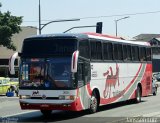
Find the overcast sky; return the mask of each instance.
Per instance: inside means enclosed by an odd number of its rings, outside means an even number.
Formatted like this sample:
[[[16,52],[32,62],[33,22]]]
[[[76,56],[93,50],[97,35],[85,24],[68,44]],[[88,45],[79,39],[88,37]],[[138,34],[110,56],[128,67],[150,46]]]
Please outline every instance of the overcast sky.
[[[103,33],[111,35],[116,35],[115,20],[128,16],[129,18],[121,20],[117,22],[118,28],[118,36],[126,37],[130,38],[143,33],[147,33],[160,34],[160,0],[41,0],[41,19],[43,24],[53,20],[80,18],[80,21],[70,22],[66,22],[52,23],[46,26],[42,31],[43,34],[50,33],[59,33],[63,32],[68,29],[75,26],[87,26],[94,25],[98,22],[103,22]],[[2,4],[1,11],[3,12],[10,11],[12,15],[19,16],[23,16],[23,21],[22,26],[34,26],[38,27],[39,22],[38,19],[39,15],[38,10],[39,0],[0,0]],[[69,32],[95,32],[95,28],[86,28],[84,29],[75,29]]]

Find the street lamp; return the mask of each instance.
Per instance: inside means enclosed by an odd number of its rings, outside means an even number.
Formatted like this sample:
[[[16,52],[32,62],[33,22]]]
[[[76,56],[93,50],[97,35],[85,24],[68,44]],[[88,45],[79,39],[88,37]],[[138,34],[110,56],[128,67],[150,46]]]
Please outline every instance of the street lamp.
[[[39,30],[39,34],[41,34],[41,30],[46,26],[51,23],[60,22],[73,21],[80,21],[80,19],[64,19],[60,20],[57,20],[51,21],[47,23],[43,24],[40,25]],[[40,26],[43,25],[42,27]]]
[[[39,1],[39,34],[41,34],[41,7],[40,0]]]
[[[41,24],[41,4],[40,4],[40,0],[39,0],[39,34],[41,34],[42,29],[49,24],[51,23],[55,23],[55,22],[66,22],[66,21],[80,21],[80,19],[62,19],[62,20],[54,20],[54,21],[50,21],[50,22],[44,24]],[[43,25],[43,26],[42,25]],[[42,27],[41,27],[42,26]]]
[[[116,37],[117,35],[117,22],[121,20],[129,18],[129,16],[125,17],[115,20],[116,28]]]
[[[69,29],[63,32],[64,33],[65,33],[73,29],[78,28],[85,28],[96,27],[96,33],[100,33],[101,34],[102,33],[102,29],[103,23],[101,22],[97,22],[97,24],[96,25],[86,26],[76,26]]]

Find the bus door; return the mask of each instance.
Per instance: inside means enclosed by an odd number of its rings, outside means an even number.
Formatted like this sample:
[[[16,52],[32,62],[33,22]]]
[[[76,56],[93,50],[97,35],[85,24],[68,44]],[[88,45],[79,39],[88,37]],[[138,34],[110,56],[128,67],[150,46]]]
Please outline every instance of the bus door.
[[[78,88],[81,88],[79,89],[80,93],[79,91],[82,101],[83,104],[85,109],[87,109],[89,105],[90,101],[90,99],[88,97],[86,89],[86,85],[90,82],[91,74],[90,66],[89,62],[84,61],[80,61],[78,64]]]

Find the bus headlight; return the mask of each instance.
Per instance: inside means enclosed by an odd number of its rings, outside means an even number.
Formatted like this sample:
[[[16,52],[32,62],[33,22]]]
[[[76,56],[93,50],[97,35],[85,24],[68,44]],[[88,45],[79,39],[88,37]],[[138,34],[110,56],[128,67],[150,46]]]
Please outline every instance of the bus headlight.
[[[20,95],[19,98],[22,99],[30,99],[30,95]]]
[[[61,100],[75,100],[76,98],[76,96],[72,95],[60,95],[59,98]]]

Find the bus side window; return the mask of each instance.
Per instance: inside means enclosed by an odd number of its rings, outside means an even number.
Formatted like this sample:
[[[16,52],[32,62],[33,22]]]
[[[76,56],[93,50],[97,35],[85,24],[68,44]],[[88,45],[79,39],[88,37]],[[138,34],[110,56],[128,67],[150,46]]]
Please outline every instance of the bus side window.
[[[113,47],[112,43],[108,43],[108,60],[113,60]]]
[[[82,71],[83,69],[82,64],[79,64],[78,67],[78,80],[81,81],[83,80],[83,75]]]
[[[146,48],[144,47],[140,47],[140,61],[146,61]]]
[[[131,46],[127,45],[127,60],[132,60],[131,57],[132,59],[131,54]]]
[[[123,60],[126,61],[127,61],[127,56],[128,58],[127,53],[127,46],[125,45],[123,45]]]
[[[138,46],[132,46],[132,60],[135,61],[139,61],[139,53]]]
[[[114,60],[118,60],[118,44],[113,44],[114,49],[113,47],[114,51],[113,53],[114,55]]]
[[[108,42],[107,43],[103,43],[103,52],[104,60],[113,60],[113,47],[112,43]]]
[[[151,48],[147,48],[146,51],[147,57],[147,61],[151,61]]]
[[[96,46],[96,42],[95,41],[91,41],[90,43],[91,55],[91,59],[94,60],[97,58]]]
[[[116,44],[112,45],[114,46],[114,60],[123,60],[122,46],[121,44]]]
[[[139,61],[139,50],[137,49],[139,49],[137,45],[135,48],[135,60],[138,61]]]
[[[80,55],[81,56],[88,59],[90,58],[89,55],[89,44],[88,40],[83,40],[79,42],[79,49],[80,53],[79,51]]]
[[[123,55],[122,44],[118,44],[118,60],[123,60]]]
[[[99,42],[94,40],[90,42],[91,55],[91,59],[94,60],[102,60],[102,45],[100,41]]]
[[[83,67],[84,71],[83,69],[84,73],[83,75],[85,83],[85,84],[89,82],[90,82],[91,78],[91,70],[90,63],[86,62],[85,62]]]

